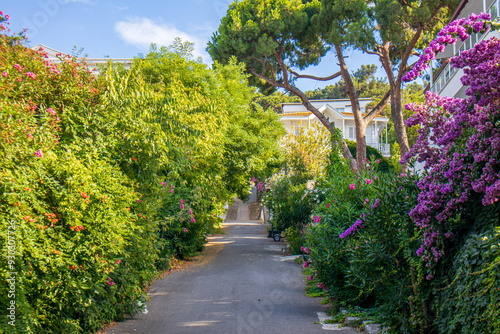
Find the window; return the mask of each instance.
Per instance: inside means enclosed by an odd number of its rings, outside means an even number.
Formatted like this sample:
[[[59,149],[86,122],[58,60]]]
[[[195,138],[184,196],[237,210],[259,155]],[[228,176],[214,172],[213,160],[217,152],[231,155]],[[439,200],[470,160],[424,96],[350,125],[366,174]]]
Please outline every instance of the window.
[[[346,127],[348,128],[348,139],[355,139],[355,130],[354,126],[350,126]]]

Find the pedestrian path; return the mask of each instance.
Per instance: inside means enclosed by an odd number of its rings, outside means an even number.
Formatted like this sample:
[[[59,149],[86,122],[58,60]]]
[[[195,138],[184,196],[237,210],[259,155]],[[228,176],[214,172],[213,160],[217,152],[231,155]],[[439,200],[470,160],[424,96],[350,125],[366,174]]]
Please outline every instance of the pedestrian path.
[[[238,204],[237,221],[241,222],[248,221],[249,221],[249,217],[248,212],[249,214],[248,208],[248,204],[244,202],[239,199],[235,199],[235,203],[237,203]]]
[[[248,204],[236,200],[236,220],[225,220],[224,225],[225,234],[210,236],[207,251],[212,247],[221,248],[210,260],[183,270],[175,271],[162,279],[154,282],[148,294],[152,298],[147,304],[148,314],[139,314],[107,330],[107,334],[161,334],[165,333],[172,334],[224,334],[228,333],[243,334],[265,334],[300,333],[317,334],[326,332],[318,321],[317,312],[325,312],[326,308],[319,298],[310,298],[305,295],[306,282],[300,266],[293,261],[280,261],[282,242],[277,243],[267,238],[266,224],[248,219]],[[357,333],[354,329],[342,328],[338,333],[353,334]]]

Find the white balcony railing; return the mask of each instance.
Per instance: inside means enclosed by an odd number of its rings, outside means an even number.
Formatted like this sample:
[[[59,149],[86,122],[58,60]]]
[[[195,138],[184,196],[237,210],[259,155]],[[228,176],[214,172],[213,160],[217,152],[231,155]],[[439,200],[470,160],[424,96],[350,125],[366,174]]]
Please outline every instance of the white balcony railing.
[[[447,85],[457,71],[458,70],[448,63],[443,70],[439,75],[434,81],[431,87],[431,92],[436,93],[440,93],[443,88]],[[467,40],[465,40],[459,49],[455,52],[454,56],[458,56],[462,51],[470,49],[476,44],[482,40],[485,34],[477,33],[472,33]],[[500,0],[495,0],[490,6],[487,11],[491,16],[491,20],[497,20],[500,15]]]
[[[390,157],[390,144],[384,143],[367,143],[365,144],[376,149],[385,157]]]

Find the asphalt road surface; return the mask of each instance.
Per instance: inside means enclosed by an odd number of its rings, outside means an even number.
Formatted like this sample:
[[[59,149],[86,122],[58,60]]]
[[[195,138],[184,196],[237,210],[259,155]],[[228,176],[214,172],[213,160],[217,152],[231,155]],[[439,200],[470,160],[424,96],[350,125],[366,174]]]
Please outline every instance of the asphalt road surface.
[[[207,255],[202,256],[202,260],[182,270],[174,272],[161,280],[155,281],[148,294],[151,298],[147,305],[148,314],[140,314],[108,329],[106,333],[163,334],[190,333],[217,334],[233,333],[239,334],[306,333],[329,333],[319,324],[314,324],[318,319],[317,312],[326,311],[319,298],[310,298],[305,296],[306,281],[299,265],[293,261],[283,261],[280,251],[284,244],[267,238],[266,226],[258,222],[248,220],[247,206],[239,202],[237,220],[225,222],[225,235],[211,237],[207,246]],[[345,329],[334,331],[343,334],[358,333],[352,329]]]

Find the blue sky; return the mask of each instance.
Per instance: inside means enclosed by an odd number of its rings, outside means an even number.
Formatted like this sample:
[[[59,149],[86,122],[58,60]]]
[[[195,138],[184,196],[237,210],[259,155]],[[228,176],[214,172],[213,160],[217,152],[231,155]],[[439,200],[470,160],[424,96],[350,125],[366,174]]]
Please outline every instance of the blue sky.
[[[89,0],[10,0],[0,5],[0,9],[6,14],[10,15],[10,29],[14,32],[27,28],[27,34],[31,46],[43,44],[65,53],[71,53],[74,46],[84,49],[83,53],[92,58],[99,58],[107,56],[114,58],[131,58],[141,53],[147,53],[152,42],[162,45],[169,45],[176,36],[195,43],[194,55],[202,58],[205,63],[211,64],[211,59],[205,51],[206,45],[217,28],[232,0],[186,0],[176,1],[168,0],[134,1],[130,0],[114,1]],[[330,52],[319,66],[308,68],[305,73],[321,76],[326,76],[335,73],[338,69],[334,55]],[[351,70],[355,71],[363,63],[378,63],[377,59],[369,56],[352,53],[346,60]],[[299,89],[307,90],[323,87],[331,83],[304,79],[298,82]],[[378,74],[382,75],[380,68]]]

